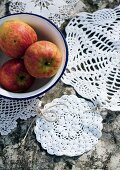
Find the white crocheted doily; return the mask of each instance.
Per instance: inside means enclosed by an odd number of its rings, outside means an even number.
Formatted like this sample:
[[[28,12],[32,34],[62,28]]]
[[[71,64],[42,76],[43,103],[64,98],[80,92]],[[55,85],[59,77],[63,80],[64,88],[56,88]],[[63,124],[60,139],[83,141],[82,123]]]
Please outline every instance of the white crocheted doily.
[[[26,120],[26,119],[36,115],[36,107],[38,106],[38,102],[40,106],[40,102],[41,103],[39,99],[33,98],[35,99],[23,100],[13,100],[7,99],[0,97],[0,131],[1,135],[6,135],[11,132],[11,130],[15,128],[17,125],[17,120],[18,118]]]
[[[63,22],[64,24],[65,19],[71,18],[74,14],[83,9],[84,5],[82,1],[78,0],[25,0],[9,0],[10,4],[9,6],[9,10],[11,14],[15,13],[19,13],[24,12],[32,13],[44,16],[44,17],[48,18],[52,21],[58,26],[60,27]]]
[[[92,14],[84,12],[79,14],[70,21],[66,28],[66,32],[67,36],[66,39],[68,44],[69,50],[69,59],[68,63],[67,68],[63,77],[62,76],[62,81],[66,84],[73,86],[74,88],[80,95],[93,101],[96,101],[98,105],[104,109],[109,109],[113,111],[120,110],[120,5],[114,9],[105,9],[97,11]]]
[[[96,109],[92,102],[89,102],[83,99],[81,99],[74,95],[64,95],[60,98],[55,99],[50,103],[45,105],[44,109],[46,114],[46,117],[53,117],[57,120],[55,122],[49,121],[48,121],[42,117],[37,118],[36,123],[35,129],[34,129],[36,136],[37,141],[41,143],[42,147],[47,150],[48,153],[53,155],[54,154],[59,156],[64,155],[71,156],[75,156],[80,155],[87,151],[89,151],[96,143],[97,145],[98,140],[101,136],[102,124],[102,118],[99,113],[94,109]]]

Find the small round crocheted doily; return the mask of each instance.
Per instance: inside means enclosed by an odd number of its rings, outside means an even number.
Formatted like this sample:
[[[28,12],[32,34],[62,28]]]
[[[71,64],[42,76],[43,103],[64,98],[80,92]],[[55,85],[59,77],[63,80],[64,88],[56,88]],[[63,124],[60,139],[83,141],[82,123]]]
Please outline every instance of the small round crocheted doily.
[[[64,155],[71,156],[75,156],[80,155],[87,151],[89,151],[96,143],[97,145],[98,140],[101,136],[102,124],[102,118],[99,112],[95,111],[96,107],[91,103],[93,102],[89,102],[74,95],[64,95],[60,98],[55,99],[50,103],[45,105],[44,109],[45,111],[46,117],[50,118],[54,118],[55,122],[49,121],[48,121],[43,117],[42,116],[37,118],[36,123],[35,129],[34,129],[36,136],[37,141],[41,143],[42,147],[47,150],[48,153],[53,155],[54,154],[59,156]]]
[[[120,110],[120,5],[114,9],[105,9],[97,11],[92,14],[84,12],[79,14],[70,21],[66,28],[66,33],[67,35],[66,39],[68,44],[69,50],[69,59],[68,63],[67,68],[63,77],[62,76],[62,81],[66,84],[73,86],[74,88],[80,95],[93,101],[96,101],[98,105],[104,109],[108,109],[114,111]]]

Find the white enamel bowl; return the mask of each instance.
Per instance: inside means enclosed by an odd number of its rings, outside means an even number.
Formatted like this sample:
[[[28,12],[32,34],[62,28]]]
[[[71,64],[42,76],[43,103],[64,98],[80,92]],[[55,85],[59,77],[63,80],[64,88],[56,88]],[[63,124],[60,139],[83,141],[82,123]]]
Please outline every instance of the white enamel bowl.
[[[43,17],[38,15],[25,13],[20,13],[22,14],[15,14],[7,16],[0,18],[0,25],[4,22],[10,20],[19,19],[27,23],[34,28],[37,33],[38,37],[38,40],[47,40],[52,42],[56,44],[59,48],[62,54],[62,62],[61,66],[58,71],[56,75],[50,79],[36,79],[34,83],[30,89],[29,90],[29,91],[22,93],[13,93],[6,90],[1,87],[0,88],[0,95],[11,99],[26,99],[35,97],[39,96],[43,94],[52,88],[60,79],[63,74],[67,64],[68,58],[68,49],[67,44],[63,35],[57,27],[49,20]],[[10,58],[3,55],[3,53],[0,53],[0,66],[6,61],[10,59]]]

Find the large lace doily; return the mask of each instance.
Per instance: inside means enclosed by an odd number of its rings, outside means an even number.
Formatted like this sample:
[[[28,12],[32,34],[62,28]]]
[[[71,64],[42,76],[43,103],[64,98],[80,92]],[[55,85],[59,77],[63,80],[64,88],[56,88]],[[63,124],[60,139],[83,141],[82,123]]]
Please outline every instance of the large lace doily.
[[[109,109],[115,111],[120,109],[120,5],[114,9],[105,9],[97,11],[92,14],[84,12],[79,14],[70,21],[66,28],[66,32],[67,36],[66,39],[68,44],[69,50],[69,59],[67,68],[63,77],[62,76],[62,81],[66,84],[73,86],[74,88],[80,95],[93,101],[96,101],[99,106],[105,109]]]
[[[59,27],[60,27],[62,23],[64,23],[65,20],[71,18],[74,14],[83,9],[84,5],[81,0],[25,0],[9,0],[10,4],[9,6],[9,10],[11,14],[15,13],[19,13],[24,12],[32,13],[44,16],[44,17],[48,18],[52,21]]]
[[[60,98],[55,99],[50,103],[46,104],[44,108],[46,111],[46,115],[51,117],[55,117],[56,115],[56,120],[55,122],[47,121],[42,117],[37,118],[36,123],[35,129],[34,129],[36,136],[37,141],[41,143],[42,147],[47,150],[48,153],[53,155],[54,154],[59,156],[64,155],[71,156],[75,156],[80,155],[89,150],[98,142],[98,138],[102,137],[101,136],[102,124],[102,118],[98,112],[94,111],[95,107],[92,103],[87,101],[83,99],[81,99],[74,95],[64,95]]]
[[[11,130],[15,128],[17,125],[17,119],[20,118],[26,120],[26,119],[36,115],[36,110],[35,112],[37,105],[38,107],[38,102],[40,106],[40,102],[41,103],[39,99],[33,98],[35,99],[23,100],[13,100],[7,99],[0,97],[0,131],[1,135],[6,135],[11,132]]]

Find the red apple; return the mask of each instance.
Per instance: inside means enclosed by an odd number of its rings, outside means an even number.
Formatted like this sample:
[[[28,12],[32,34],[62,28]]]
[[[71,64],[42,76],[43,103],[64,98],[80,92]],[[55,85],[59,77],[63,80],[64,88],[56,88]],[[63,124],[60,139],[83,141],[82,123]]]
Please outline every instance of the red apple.
[[[39,78],[49,78],[55,75],[57,72],[61,64],[62,58],[61,52],[60,51],[57,46],[53,43],[48,41],[38,41],[34,43],[26,50],[24,57],[24,60],[25,66],[29,73],[30,74],[34,77]]]
[[[34,81],[34,79],[27,71],[24,65],[24,61],[21,59],[12,59],[3,64],[0,70],[0,83],[3,88],[9,91],[14,92],[21,92],[25,91],[29,88],[30,88]]]
[[[37,35],[33,28],[26,23],[19,20],[11,20],[3,23],[0,27],[0,46],[3,53],[8,56],[12,58],[15,58],[20,57],[24,55],[26,49],[33,43],[37,41]]]

